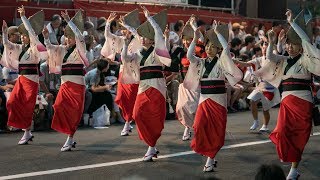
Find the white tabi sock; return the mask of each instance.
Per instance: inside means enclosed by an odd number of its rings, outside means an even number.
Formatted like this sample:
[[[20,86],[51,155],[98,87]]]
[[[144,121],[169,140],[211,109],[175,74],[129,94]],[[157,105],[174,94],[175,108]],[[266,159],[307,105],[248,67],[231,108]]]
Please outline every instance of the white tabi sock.
[[[149,146],[148,151],[147,150],[146,156],[153,154],[156,154],[156,150],[155,147],[153,147]]]
[[[31,131],[32,130],[24,130],[24,134],[22,138],[23,139],[27,139],[31,137],[32,136]]]
[[[73,141],[73,137],[68,136],[68,137],[64,145],[65,146],[72,145]]]
[[[212,166],[215,162],[215,158],[211,158],[209,157],[208,156],[207,161],[205,166],[207,167]]]
[[[291,167],[290,171],[287,177],[287,179],[290,179],[295,178],[299,175],[298,174],[297,168],[293,168]]]
[[[130,130],[130,122],[128,121],[126,121],[124,126],[123,131],[125,131],[126,129],[126,131]]]
[[[190,131],[190,128],[189,127],[185,127],[184,133],[183,136],[188,136]]]

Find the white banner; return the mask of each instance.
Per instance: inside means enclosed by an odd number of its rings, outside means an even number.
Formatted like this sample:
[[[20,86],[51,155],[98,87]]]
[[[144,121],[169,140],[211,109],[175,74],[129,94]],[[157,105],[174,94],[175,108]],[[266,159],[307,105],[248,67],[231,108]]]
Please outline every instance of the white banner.
[[[167,4],[183,4],[187,5],[188,4],[188,0],[123,0],[126,2],[130,2],[145,3],[152,3]]]

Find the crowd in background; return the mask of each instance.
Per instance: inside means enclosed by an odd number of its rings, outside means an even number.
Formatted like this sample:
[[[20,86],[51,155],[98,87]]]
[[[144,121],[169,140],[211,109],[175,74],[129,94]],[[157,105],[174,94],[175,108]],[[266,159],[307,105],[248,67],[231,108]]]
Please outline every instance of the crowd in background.
[[[117,85],[116,81],[119,75],[119,70],[121,62],[120,54],[117,54],[113,61],[101,56],[100,52],[105,41],[106,18],[102,17],[93,23],[89,20],[84,22],[84,30],[86,49],[86,55],[90,63],[90,67],[86,67],[86,73],[85,77],[87,89],[85,99],[85,107],[82,122],[79,124],[84,125],[84,119],[88,119],[102,104],[106,104],[111,113],[112,124],[117,121],[123,123],[120,110],[114,102]],[[246,22],[236,22],[234,23],[229,23],[229,45],[234,59],[244,62],[264,56],[267,44],[266,36],[268,31],[263,24],[258,24],[248,27]],[[53,105],[61,84],[60,75],[54,74],[49,74],[47,63],[44,61],[40,66],[41,75],[40,82],[39,95],[43,96],[46,102],[42,104],[42,100],[38,100],[34,115],[35,129],[45,129],[50,127],[53,111],[52,105]],[[227,88],[228,113],[233,113],[244,110],[248,110],[250,106],[247,96],[255,87],[255,81],[245,79],[234,86],[228,85]],[[18,72],[0,65],[0,131],[15,130],[6,126],[7,119],[6,102],[9,92],[13,89]],[[174,111],[177,103],[179,85],[183,80],[183,75],[179,72],[183,72],[184,63],[180,55],[176,62],[178,68],[178,72],[167,71],[165,72],[168,93],[167,94],[167,119],[176,119]],[[54,15],[51,20],[47,25],[50,35],[49,37],[52,44],[65,44],[64,34],[64,30],[67,24],[59,15]],[[178,45],[184,48],[184,41],[182,37],[185,22],[179,20],[170,26],[171,33],[167,31],[170,41],[171,48]],[[273,31],[278,35],[277,53],[282,54],[286,53],[284,48],[286,32],[290,26],[280,21],[274,21],[272,27]],[[11,26],[8,30],[8,39],[13,43],[20,43],[20,35],[16,26]],[[314,26],[310,35],[314,45],[320,48],[320,26]],[[117,36],[123,34],[123,29],[116,20],[110,23],[110,31]],[[197,47],[197,55],[201,57],[206,57],[204,47],[200,42]],[[206,31],[211,26],[198,19],[197,22],[198,27],[202,27],[202,31]],[[315,98],[319,87],[320,78],[315,76],[314,79],[314,88]],[[250,68],[237,65],[245,74]],[[104,88],[96,89],[93,85],[98,83]],[[98,62],[101,58],[107,59],[109,63]],[[42,35],[39,35],[39,39],[43,41]],[[3,47],[1,44],[1,55],[3,51]]]

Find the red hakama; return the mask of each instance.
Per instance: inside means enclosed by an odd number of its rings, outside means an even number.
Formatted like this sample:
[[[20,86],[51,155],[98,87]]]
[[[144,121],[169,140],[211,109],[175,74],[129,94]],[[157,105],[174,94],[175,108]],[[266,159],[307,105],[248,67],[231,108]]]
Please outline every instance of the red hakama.
[[[51,127],[55,130],[59,132],[64,133],[69,135],[73,135],[77,129],[79,123],[81,119],[82,113],[84,108],[85,86],[68,81],[62,84],[57,95],[57,97],[53,106],[54,110],[54,114]]]
[[[10,97],[7,103],[8,117],[8,126],[10,126],[21,129],[26,129],[30,127],[33,119],[33,114],[36,102],[37,95],[38,91],[38,83],[35,82],[23,76],[19,76],[19,77],[16,82],[12,92],[11,91]]]
[[[165,99],[161,93],[156,89],[152,87],[142,93],[137,95],[133,111],[133,119],[135,120],[137,127],[140,139],[145,141],[149,146],[154,147],[157,141],[161,135],[161,132],[164,127],[164,123],[166,114],[166,103]]]
[[[132,116],[133,116],[133,110],[137,95],[139,84],[125,84],[121,83],[120,79],[122,78],[122,74],[119,74],[119,78],[117,88],[117,94],[115,100],[115,102],[119,107],[121,109],[122,115],[125,120],[125,121],[129,121],[134,120]]]
[[[195,134],[192,140],[191,144],[191,148],[196,152],[207,157],[214,158],[218,151],[223,147],[225,138],[225,134],[227,118],[227,109],[214,101],[210,99],[207,99],[200,104],[199,105],[195,117],[194,125],[193,126]]]
[[[283,99],[281,103],[278,117],[278,121],[276,127],[270,136],[271,141],[276,145],[277,152],[279,157],[281,161],[286,162],[300,162],[301,158],[304,148],[310,136],[312,124],[312,113],[313,105],[312,103],[292,95],[289,95]]]

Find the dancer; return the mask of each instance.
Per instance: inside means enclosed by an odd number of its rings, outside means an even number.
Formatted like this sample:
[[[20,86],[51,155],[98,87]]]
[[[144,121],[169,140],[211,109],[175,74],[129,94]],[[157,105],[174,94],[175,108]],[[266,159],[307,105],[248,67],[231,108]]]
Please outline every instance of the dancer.
[[[198,92],[187,89],[184,87],[184,83],[179,84],[178,98],[176,110],[177,117],[178,119],[185,128],[184,131],[182,138],[183,142],[191,139],[191,129],[193,125],[195,115],[198,104],[200,94]],[[193,37],[193,30],[189,23],[191,22],[189,21],[188,21],[185,26],[182,33],[182,40],[184,47],[184,54],[182,58],[181,59],[181,74],[182,80],[184,80],[190,64],[190,62],[186,56],[186,53],[189,47]]]
[[[258,103],[260,102],[262,103],[264,120],[263,118],[263,124],[259,131],[262,132],[268,132],[269,130],[267,126],[268,126],[270,120],[270,116],[269,109],[270,109],[274,106],[280,103],[280,94],[277,88],[274,87],[270,84],[262,79],[263,78],[256,77],[255,80],[257,85],[255,88],[247,98],[250,100],[251,109],[252,115],[254,119],[253,125],[250,128],[250,130],[255,130],[259,127],[258,112]],[[267,42],[264,42],[261,48],[263,56],[261,57],[255,58],[252,60],[247,62],[243,62],[236,60],[234,60],[235,63],[240,65],[240,67],[248,67],[252,66],[255,72],[256,71],[266,65],[269,61],[266,57],[266,51],[268,44]]]
[[[133,113],[133,109],[136,97],[138,90],[138,81],[132,82],[123,82],[123,73],[125,70],[125,75],[130,69],[123,67],[127,64],[123,61],[120,67],[119,77],[117,87],[117,94],[114,102],[118,105],[121,110],[122,116],[126,122],[120,134],[122,136],[128,136],[130,131],[132,133],[132,127],[130,124],[133,119],[132,115]],[[120,53],[124,43],[123,36],[118,36],[110,32],[110,25],[112,21],[116,18],[116,13],[111,13],[106,21],[105,36],[106,41],[102,49],[101,54],[106,57],[111,58],[109,59],[114,60],[116,53]],[[139,13],[137,9],[133,11],[120,18],[120,24],[128,29],[136,38],[130,42],[129,47],[130,52],[136,52],[141,46],[138,40],[139,38],[135,29],[140,25],[139,18]]]
[[[88,67],[88,61],[85,55],[85,44],[84,37],[81,32],[83,29],[83,20],[81,11],[78,11],[71,21],[67,11],[61,13],[61,15],[68,24],[65,30],[65,34],[67,45],[51,45],[49,38],[49,33],[47,27],[43,31],[43,35],[45,39],[45,43],[48,49],[49,55],[49,69],[50,73],[62,73],[61,80],[61,84],[54,106],[54,114],[51,127],[57,131],[68,135],[67,139],[64,145],[62,146],[61,151],[69,151],[75,147],[76,142],[74,142],[73,137],[80,121],[84,106],[85,90],[84,69],[84,65]]]
[[[138,70],[135,71],[136,77],[140,75],[140,79],[138,93],[135,103],[133,113],[133,118],[136,123],[140,139],[144,140],[149,147],[147,152],[143,158],[143,161],[152,161],[152,157],[157,157],[157,151],[155,147],[158,139],[161,135],[161,132],[164,127],[164,123],[166,111],[165,96],[166,98],[166,85],[162,70],[163,69],[163,65],[170,66],[171,60],[168,52],[163,34],[163,31],[166,25],[166,11],[163,11],[151,17],[148,10],[144,7],[142,7],[147,21],[138,27],[138,34],[142,37],[141,42],[143,49],[130,55],[128,53],[129,40],[131,39],[131,35],[127,34],[124,47],[123,48],[121,56],[124,62],[130,62],[136,65],[133,67],[140,67],[140,74],[136,73]]]
[[[194,50],[196,43],[200,36],[199,28],[195,31],[193,40],[187,52],[187,57],[190,61],[190,64],[187,75],[184,81],[185,88],[196,91],[199,88],[201,88],[200,99],[193,126],[195,134],[191,144],[191,148],[198,153],[208,157],[205,165],[203,171],[208,172],[213,171],[213,168],[217,163],[214,158],[224,144],[227,118],[227,107],[225,83],[225,78],[227,78],[230,84],[233,85],[237,83],[242,77],[242,73],[232,61],[226,40],[228,37],[228,29],[227,25],[217,25],[215,20],[213,24],[214,29],[207,31],[206,35],[209,39],[205,47],[207,58],[199,58],[194,55]],[[220,48],[224,50],[220,53]],[[224,36],[220,32],[225,33]]]
[[[290,171],[286,179],[298,179],[300,175],[297,169],[305,146],[310,136],[312,125],[312,116],[313,102],[311,88],[311,74],[320,75],[320,50],[311,44],[309,38],[304,30],[305,28],[303,13],[299,14],[295,21],[292,20],[292,13],[290,9],[286,13],[288,22],[291,26],[287,33],[287,37],[286,48],[289,56],[284,56],[273,54],[272,52],[276,37],[274,32],[272,31],[268,34],[269,44],[267,51],[267,57],[270,61],[267,65],[260,69],[256,74],[277,88],[281,84],[283,90],[277,124],[270,136],[271,141],[276,145],[276,149],[279,157],[282,162],[290,162],[292,163]]]
[[[5,21],[3,21],[3,41],[5,49],[4,51],[3,60],[7,62],[3,63],[10,69],[19,70],[19,75],[9,99],[7,102],[8,118],[8,126],[10,126],[24,130],[24,134],[18,143],[19,145],[28,144],[28,142],[33,140],[34,136],[32,134],[30,129],[33,117],[33,112],[35,107],[36,99],[38,93],[39,73],[39,66],[40,58],[46,59],[43,54],[46,50],[44,46],[38,39],[37,35],[39,35],[44,24],[44,15],[43,11],[39,11],[28,19],[25,16],[25,10],[23,6],[17,8],[23,23],[18,28],[21,35],[22,45],[12,43],[8,41],[7,29],[7,25]]]

